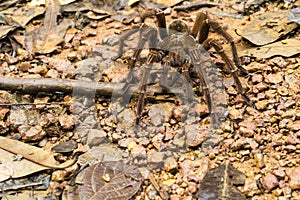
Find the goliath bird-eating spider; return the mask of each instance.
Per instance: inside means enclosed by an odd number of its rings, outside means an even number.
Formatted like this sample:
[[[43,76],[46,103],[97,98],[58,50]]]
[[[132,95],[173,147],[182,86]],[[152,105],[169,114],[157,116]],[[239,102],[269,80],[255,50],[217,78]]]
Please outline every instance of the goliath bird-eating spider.
[[[178,19],[171,22],[167,28],[164,12],[158,9],[144,12],[141,17],[142,25],[137,29],[130,30],[121,35],[119,43],[119,53],[116,58],[120,57],[123,53],[124,41],[130,36],[136,32],[140,31],[139,39],[135,50],[131,59],[130,67],[131,71],[127,77],[123,91],[124,95],[129,88],[133,75],[132,69],[136,66],[142,50],[148,42],[149,52],[144,63],[139,66],[144,66],[139,89],[139,94],[137,103],[136,120],[136,124],[139,123],[144,106],[144,100],[152,64],[157,62],[162,63],[162,72],[160,84],[167,80],[165,76],[167,67],[176,68],[189,83],[192,83],[191,73],[197,71],[197,77],[202,88],[211,117],[213,126],[219,122],[213,107],[213,100],[210,94],[208,85],[205,79],[205,74],[200,69],[206,67],[201,60],[203,50],[208,50],[213,47],[218,55],[219,54],[226,64],[228,70],[233,78],[238,91],[249,106],[253,104],[247,95],[246,97],[246,92],[241,83],[238,77],[238,71],[244,74],[249,73],[241,65],[238,55],[234,39],[211,17],[209,13],[200,11],[198,13],[193,26],[191,29],[184,20]],[[208,37],[210,27],[217,33],[225,38],[231,46],[231,50],[233,57],[233,61],[228,57],[224,51],[221,44],[215,39]],[[151,27],[145,24],[145,18],[155,16],[157,20],[158,28]]]

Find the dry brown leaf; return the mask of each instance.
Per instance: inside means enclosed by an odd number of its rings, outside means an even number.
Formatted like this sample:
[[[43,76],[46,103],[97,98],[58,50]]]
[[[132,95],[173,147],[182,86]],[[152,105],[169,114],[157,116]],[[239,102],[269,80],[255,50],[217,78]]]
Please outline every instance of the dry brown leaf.
[[[3,164],[1,163],[3,162],[1,159],[0,170],[0,182],[4,181],[12,177],[13,173],[13,172],[10,167],[9,165]],[[1,158],[3,158],[2,155]],[[0,154],[1,156],[1,151]]]
[[[121,162],[107,162],[105,163],[100,163],[89,167],[84,170],[81,175],[83,176],[83,185],[73,192],[67,194],[69,200],[94,200],[98,199],[113,200],[126,200],[131,198],[139,189],[141,185],[142,181],[142,176],[136,167],[130,166],[125,164]]]
[[[45,8],[40,6],[30,7],[26,6],[28,7],[22,7],[16,10],[11,17],[14,21],[18,23],[23,27],[25,27],[25,25],[35,17],[44,13],[45,12]]]
[[[233,167],[228,161],[220,166],[212,169],[207,172],[207,173],[200,184],[200,186],[198,200],[216,199],[233,200],[244,200],[247,198],[233,185],[237,185],[244,184],[245,180],[245,175],[241,172]]]
[[[33,0],[29,2],[28,5],[30,6],[34,6],[45,5],[45,1],[47,0]],[[59,1],[61,5],[65,5],[73,2],[77,0],[59,0]]]
[[[257,16],[247,25],[241,30],[237,30],[237,34],[241,35],[243,37],[248,40],[252,43],[259,46],[268,44],[274,42],[280,38],[281,38],[289,33],[298,27],[298,23],[291,23],[287,17],[288,11],[278,11],[274,12],[269,12],[263,13],[259,16]]]
[[[16,29],[17,27],[16,26],[4,25],[2,26],[0,26],[0,39],[2,39],[7,36],[8,33]]]
[[[5,157],[8,161],[2,162],[8,166],[8,162],[11,162],[11,166],[13,166],[18,167],[17,162],[12,160],[14,160],[14,156],[19,155],[23,157],[20,161],[18,161],[20,165],[19,167],[23,167],[18,172],[17,170],[13,170],[13,177],[19,177],[24,175],[23,165],[31,163],[38,165],[34,167],[42,170],[43,169],[50,169],[48,168],[61,169],[70,166],[75,163],[75,160],[69,160],[62,164],[58,165],[56,160],[54,158],[55,153],[45,151],[45,150],[24,143],[19,141],[3,137],[0,137],[0,155],[6,155],[8,156],[1,156],[1,159]],[[29,166],[29,171],[30,171],[32,166]],[[9,155],[13,157],[9,157],[9,156]]]
[[[18,178],[26,176],[30,174],[44,170],[49,169],[48,167],[45,167],[32,162],[25,159],[17,160],[16,159],[16,155],[12,153],[6,151],[2,149],[0,149],[0,155],[1,159],[0,170],[1,170],[0,181],[2,181],[6,180],[10,178]],[[6,171],[3,170],[8,167],[9,167],[9,173],[6,169]]]
[[[44,54],[49,53],[55,50],[57,45],[63,42],[64,41],[64,37],[67,29],[72,23],[72,21],[68,19],[64,19],[60,24],[57,24],[57,17],[60,13],[61,6],[58,0],[47,0],[46,3],[46,11],[45,15],[44,24],[42,27],[35,30],[31,32],[26,34],[25,44],[27,49],[28,50],[32,52]]]
[[[275,56],[279,56],[290,57],[300,53],[300,41],[295,39],[288,39],[262,46],[258,47],[248,46],[250,45],[239,46],[238,49],[239,55],[244,56],[248,56],[260,58],[269,58]]]

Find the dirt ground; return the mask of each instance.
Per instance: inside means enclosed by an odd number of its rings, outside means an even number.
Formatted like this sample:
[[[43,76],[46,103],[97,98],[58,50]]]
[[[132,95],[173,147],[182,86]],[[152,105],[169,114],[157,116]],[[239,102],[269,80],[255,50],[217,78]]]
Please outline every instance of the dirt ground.
[[[175,74],[179,74],[179,78],[169,77],[176,91],[186,91],[185,85],[192,86],[193,104],[185,103],[186,93],[182,96],[162,93],[160,89],[158,94],[150,92],[158,88],[162,75],[163,62],[154,63],[150,76],[152,83],[147,89],[138,131],[135,125],[138,96],[127,93],[120,96],[119,91],[114,91],[109,95],[93,90],[83,94],[81,85],[88,88],[89,83],[98,83],[122,85],[131,71],[129,68],[139,37],[138,33],[130,35],[126,41],[124,52],[120,58],[112,60],[118,53],[120,36],[125,32],[141,26],[141,14],[147,9],[160,7],[165,12],[167,25],[177,19],[183,19],[192,28],[200,8],[176,11],[176,7],[189,4],[174,5],[179,1],[166,0],[138,1],[128,1],[124,3],[125,7],[120,9],[118,1],[116,10],[112,8],[109,0],[95,10],[91,8],[76,12],[68,12],[69,7],[62,6],[62,13],[57,20],[71,19],[73,27],[68,28],[63,42],[54,45],[54,49],[45,53],[51,48],[50,41],[47,48],[30,46],[25,41],[31,31],[45,23],[43,14],[33,19],[24,27],[9,33],[2,39],[0,58],[0,73],[3,78],[35,78],[42,82],[44,78],[60,79],[83,81],[73,84],[73,90],[55,90],[36,88],[30,92],[23,89],[7,89],[7,85],[1,86],[0,97],[0,131],[1,137],[18,140],[26,144],[53,153],[57,166],[76,158],[76,164],[59,169],[39,157],[33,158],[24,156],[24,152],[15,153],[11,148],[0,144],[0,167],[5,175],[0,175],[2,199],[19,199],[21,194],[24,199],[80,199],[71,192],[74,174],[84,165],[102,162],[123,162],[125,167],[119,172],[124,179],[115,185],[127,183],[130,172],[138,170],[142,178],[130,179],[132,190],[124,189],[125,196],[120,196],[115,191],[111,199],[187,199],[205,199],[202,194],[215,195],[214,200],[224,192],[229,195],[225,199],[246,199],[261,200],[265,199],[294,200],[300,199],[300,105],[298,101],[300,94],[300,63],[298,43],[289,43],[282,40],[292,39],[297,42],[300,38],[300,33],[295,22],[289,21],[282,26],[281,19],[273,19],[253,30],[248,25],[257,19],[262,19],[264,13],[288,12],[300,5],[300,1],[215,1],[201,9],[207,10],[215,21],[234,38],[242,65],[248,72],[247,76],[238,70],[238,77],[250,101],[250,105],[241,94],[233,76],[229,71],[223,57],[213,48],[208,51],[202,51],[199,60],[204,67],[208,65],[203,71],[218,117],[218,126],[213,128],[212,120],[204,93],[204,88],[196,74],[192,84],[187,84],[185,78],[173,69]],[[256,46],[245,38],[246,32],[262,30],[265,26],[276,31],[280,36],[269,44],[276,44],[268,49],[274,51],[274,55],[267,56],[269,52],[261,53],[267,44]],[[88,179],[76,180],[79,187],[79,196],[85,192],[100,195],[97,199],[102,199],[108,193],[111,179],[104,171],[102,175],[93,175],[91,179],[99,180],[104,186],[92,191],[82,186]],[[143,49],[133,71],[133,79],[128,81],[137,89],[144,72],[149,49],[147,45]],[[39,165],[18,176],[6,170],[17,171],[23,169],[11,167],[17,163],[7,161],[10,152],[15,160],[20,155],[19,161],[28,160]],[[205,179],[209,171],[228,162],[237,170],[230,175],[225,171],[216,173],[213,177],[225,176],[229,180]],[[219,42],[231,59],[230,43],[212,28],[208,36]],[[150,17],[145,22],[149,27],[157,27],[155,17]],[[12,7],[18,8],[27,7],[26,3],[21,1]],[[212,186],[203,189],[203,180]],[[287,26],[293,23],[294,27],[286,33]],[[114,167],[110,176],[118,176]],[[230,195],[233,190],[240,196],[235,197]],[[252,54],[244,48],[252,48]],[[278,48],[277,41],[283,45]],[[284,54],[291,51],[291,55]],[[33,186],[35,182],[39,187]]]

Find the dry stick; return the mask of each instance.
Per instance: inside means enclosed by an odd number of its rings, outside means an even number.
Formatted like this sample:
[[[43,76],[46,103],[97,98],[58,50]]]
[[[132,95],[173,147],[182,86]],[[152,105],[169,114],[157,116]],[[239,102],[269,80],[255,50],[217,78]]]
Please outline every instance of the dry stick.
[[[31,93],[46,92],[44,93],[59,92],[69,93],[76,92],[73,94],[80,95],[91,94],[95,93],[95,95],[110,96],[114,93],[117,94],[121,94],[125,83],[117,83],[97,82],[76,80],[64,79],[40,78],[12,78],[0,77],[0,90],[19,91],[26,93]],[[156,94],[166,94],[162,87],[152,85],[147,88],[147,96],[153,96]],[[138,90],[138,84],[133,86],[129,90],[129,94],[133,94],[134,97],[138,96],[137,92]],[[182,89],[179,88],[172,91],[173,93],[178,94],[182,94]]]

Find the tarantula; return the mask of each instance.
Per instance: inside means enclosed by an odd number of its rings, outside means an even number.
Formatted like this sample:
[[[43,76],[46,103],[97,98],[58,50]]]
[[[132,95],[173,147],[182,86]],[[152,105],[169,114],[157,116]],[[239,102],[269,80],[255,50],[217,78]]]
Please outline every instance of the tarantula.
[[[247,104],[252,105],[251,101],[246,95],[246,93],[238,77],[237,71],[240,70],[242,73],[247,74],[247,70],[242,67],[238,56],[234,40],[207,12],[198,12],[195,22],[191,30],[187,23],[182,20],[175,20],[170,23],[167,30],[166,25],[166,20],[163,11],[156,9],[144,13],[141,17],[142,21],[142,26],[138,29],[133,29],[126,32],[120,37],[119,44],[119,53],[116,58],[120,57],[123,53],[124,42],[129,36],[138,31],[140,31],[139,41],[132,57],[132,62],[130,66],[130,69],[134,68],[142,50],[148,41],[149,53],[145,62],[145,68],[142,77],[141,84],[139,87],[139,94],[136,115],[137,113],[136,124],[139,123],[144,105],[144,101],[147,84],[149,77],[150,71],[154,62],[162,62],[163,70],[161,81],[165,81],[166,66],[170,66],[178,69],[189,82],[191,82],[191,67],[198,69],[205,67],[201,62],[201,54],[204,50],[202,49],[209,50],[212,46],[225,62],[230,73],[233,77],[238,91],[243,97]],[[197,70],[199,79],[206,99],[209,111],[211,115],[212,124],[217,124],[217,118],[214,113],[212,101],[208,87],[203,74],[201,70]],[[225,54],[221,45],[217,40],[208,37],[210,27],[217,33],[224,37],[230,44],[233,56],[233,61]],[[155,16],[157,20],[158,28],[149,27],[144,23],[145,19],[152,16]],[[131,70],[126,80],[126,83],[123,89],[123,95],[129,89],[133,74]]]

